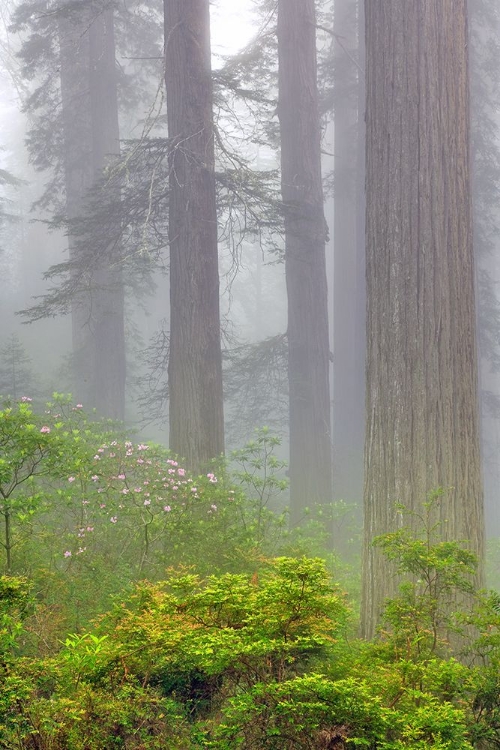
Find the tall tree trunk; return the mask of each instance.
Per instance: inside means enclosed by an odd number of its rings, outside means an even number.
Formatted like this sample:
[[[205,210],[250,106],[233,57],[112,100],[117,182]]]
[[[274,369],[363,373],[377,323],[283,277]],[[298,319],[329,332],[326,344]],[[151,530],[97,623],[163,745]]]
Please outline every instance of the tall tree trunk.
[[[281,139],[282,194],[285,214],[285,264],[288,301],[288,327],[290,414],[290,484],[291,524],[299,523],[305,506],[331,500],[332,484],[330,420],[328,312],[325,255],[327,230],[323,208],[320,143],[320,124],[317,92],[315,0],[278,0],[279,112]]]
[[[362,504],[363,488],[364,391],[364,364],[365,344],[364,331],[365,307],[364,244],[364,222],[360,225],[359,202],[364,206],[364,184],[360,185],[358,170],[364,171],[364,132],[358,134],[358,128],[364,131],[364,100],[360,108],[358,93],[364,73],[355,63],[359,59],[358,16],[357,9],[360,4],[357,0],[335,0],[334,7],[334,126],[334,235],[333,338],[333,438],[334,460],[334,497]],[[359,140],[363,140],[363,154],[359,149]]]
[[[224,442],[219,299],[218,246],[215,186],[213,112],[211,67],[209,0],[164,0],[167,108],[169,137],[171,141],[169,212],[171,328],[170,333],[169,380],[170,408],[170,448],[185,459],[190,468],[196,470],[224,451]]]
[[[367,430],[365,450],[365,532],[362,630],[367,637],[373,633],[385,597],[395,593],[396,580],[385,561],[370,546],[375,536],[398,528],[396,501],[416,510],[434,488],[446,489],[439,509],[444,536],[453,540],[468,539],[472,550],[482,558],[484,534],[478,428],[477,370],[469,160],[469,119],[466,0],[369,0],[366,4],[367,168]]]
[[[113,9],[99,1],[66,12],[59,20],[61,67],[61,89],[63,106],[64,152],[67,215],[71,221],[84,213],[89,191],[104,175],[107,164],[119,153],[119,131],[113,19]],[[72,323],[75,378],[78,395],[88,405],[96,408],[101,415],[117,419],[124,419],[125,390],[124,293],[122,279],[120,248],[110,247],[104,257],[99,258],[89,286],[89,294],[72,303]],[[69,234],[70,257],[78,262],[81,237]]]
[[[478,277],[480,372],[482,416],[481,429],[485,500],[486,534],[490,537],[498,537],[500,532],[500,298],[498,287],[500,276],[500,122],[498,116],[497,104],[500,94],[500,23],[496,0],[468,0],[470,25],[472,161],[474,179],[473,202],[474,245]]]
[[[62,14],[58,20],[63,135],[64,143],[64,169],[66,214],[70,222],[82,215],[86,196],[93,182],[92,156],[92,129],[90,105],[90,87],[87,83],[90,66],[89,36],[82,31],[89,28],[90,12],[85,12]],[[73,365],[75,396],[88,406],[92,405],[90,387],[92,375],[91,354],[88,348],[88,331],[90,308],[88,300],[73,299],[71,312]],[[68,238],[70,261],[78,261],[78,238],[70,231]]]
[[[122,276],[122,255],[120,246],[110,246],[98,267],[95,280],[97,289],[94,297],[91,321],[91,332],[95,359],[93,373],[93,401],[100,414],[116,419],[123,419],[125,410],[125,379],[126,373],[125,354],[124,305],[124,290]],[[103,177],[107,166],[120,152],[113,9],[111,4],[103,5],[100,0],[94,4],[89,34],[90,54],[90,92],[92,123],[92,157],[94,181]]]

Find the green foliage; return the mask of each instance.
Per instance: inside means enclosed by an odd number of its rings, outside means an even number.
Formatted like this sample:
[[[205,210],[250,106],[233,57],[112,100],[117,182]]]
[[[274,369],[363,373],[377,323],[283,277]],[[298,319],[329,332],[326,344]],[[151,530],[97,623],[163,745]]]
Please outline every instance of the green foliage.
[[[4,550],[4,566],[6,572],[24,572],[37,566],[32,541],[36,534],[37,546],[47,555],[47,546],[54,542],[54,535],[59,539],[67,517],[64,511],[73,502],[73,494],[68,490],[67,481],[68,474],[74,474],[89,466],[96,445],[106,438],[109,424],[88,421],[80,405],[72,406],[70,397],[55,393],[53,399],[42,413],[37,413],[32,406],[31,398],[24,396],[18,401],[5,401],[0,410],[0,518],[2,524],[0,535],[0,545]]]
[[[195,478],[161,447],[125,440],[107,423],[93,423],[66,397],[57,395],[42,415],[35,412],[28,401],[6,403],[0,415],[2,513],[8,512],[12,526],[11,565],[27,576],[0,576],[0,747],[22,750],[97,750],[116,747],[137,750],[164,748],[265,749],[369,748],[373,750],[483,750],[500,746],[500,598],[493,594],[479,599],[475,611],[468,610],[475,560],[460,542],[441,541],[438,518],[439,492],[429,499],[418,516],[422,530],[415,536],[404,523],[398,532],[380,537],[376,542],[405,578],[399,596],[387,603],[384,624],[374,642],[364,643],[348,636],[351,617],[345,594],[332,581],[324,561],[299,554],[307,545],[319,544],[316,536],[286,534],[283,513],[270,507],[284,488],[283,467],[274,453],[279,441],[264,430],[234,458],[240,463],[235,482],[224,465]],[[455,634],[460,633],[462,662],[451,657]],[[273,558],[275,550],[288,548],[295,553]],[[104,612],[92,626],[91,616]]]
[[[399,506],[400,513],[420,522],[421,530],[416,536],[407,525],[396,531],[376,538],[373,543],[383,550],[388,559],[395,562],[397,571],[406,577],[400,587],[400,594],[387,604],[384,618],[392,638],[414,658],[427,658],[449,648],[449,640],[456,640],[460,629],[456,614],[462,604],[472,602],[473,591],[473,579],[477,563],[475,556],[461,542],[442,540],[440,536],[441,523],[438,517],[439,499],[444,491],[440,490],[432,494],[423,505],[422,512],[409,511],[403,506]]]
[[[343,638],[349,612],[342,593],[332,584],[321,560],[279,558],[263,565],[257,574],[223,574],[202,579],[194,573],[174,572],[163,583],[138,583],[132,593],[101,619],[94,630],[68,636],[57,657],[29,666],[23,682],[11,681],[10,703],[3,702],[11,733],[16,727],[19,748],[30,748],[29,738],[36,734],[42,747],[67,748],[129,747],[134,748],[241,748],[304,749],[340,747],[379,750],[427,749],[434,750],[473,750],[477,738],[493,737],[492,717],[481,719],[486,699],[492,700],[492,685],[484,680],[480,694],[477,669],[436,655],[425,660],[398,653],[397,638],[388,644],[350,643]]]
[[[45,663],[45,670],[31,670],[29,723],[23,743],[34,731],[48,747],[94,748],[105,747],[193,747],[197,736],[205,747],[212,746],[212,711],[228,697],[251,691],[260,683],[278,683],[301,673],[322,654],[326,653],[343,628],[348,611],[341,595],[331,584],[322,562],[318,560],[279,558],[268,565],[257,575],[227,574],[202,580],[194,574],[174,575],[162,584],[139,584],[132,595],[101,620],[97,632],[68,636],[57,659]],[[11,713],[17,714],[20,707],[10,704]],[[192,743],[184,735],[189,730]]]
[[[108,606],[110,595],[146,575],[152,580],[161,578],[167,566],[196,563],[200,574],[234,570],[254,570],[257,557],[271,546],[271,531],[278,539],[283,522],[262,506],[262,499],[248,504],[223,467],[215,473],[192,477],[161,447],[124,440],[110,423],[89,421],[80,405],[73,406],[69,398],[57,393],[42,414],[37,414],[27,396],[17,402],[6,402],[0,413],[0,516],[3,520],[0,543],[5,548],[5,572],[29,572],[44,598],[47,617],[34,626],[39,634],[59,618],[61,627],[77,628]],[[72,601],[72,610],[59,617],[55,609],[61,601]]]
[[[174,675],[182,682],[190,675],[220,676],[233,685],[249,684],[271,676],[283,677],[301,670],[308,659],[325,650],[343,627],[347,613],[342,595],[331,585],[323,563],[319,560],[278,558],[263,567],[258,574],[225,574],[201,579],[196,574],[176,575],[159,584],[140,584],[128,601],[120,603],[100,624],[99,634],[113,633],[113,639],[103,642],[98,672],[100,680],[105,673],[120,681],[124,674],[148,675],[148,680],[171,681]],[[89,670],[86,679],[95,680],[95,671]],[[120,663],[117,667],[117,653]]]
[[[214,735],[214,741],[206,746],[226,750],[239,747],[280,748],[292,747],[299,749],[342,747],[393,750],[412,748],[443,750],[471,750],[472,746],[467,739],[465,712],[449,703],[443,703],[433,696],[422,693],[398,708],[385,705],[371,681],[349,677],[335,682],[320,674],[314,673],[280,683],[273,682],[257,684],[253,689],[231,700]],[[293,746],[287,743],[293,737]]]
[[[231,479],[243,488],[246,498],[244,515],[242,521],[258,544],[267,543],[267,552],[276,552],[268,548],[270,543],[279,544],[286,522],[286,512],[283,508],[282,496],[288,488],[289,481],[285,475],[286,463],[277,457],[276,451],[281,444],[281,438],[272,434],[268,427],[255,429],[255,438],[242,448],[231,453]]]
[[[23,622],[27,615],[32,603],[30,595],[30,584],[25,578],[5,576],[0,576],[0,675],[2,664],[4,668],[13,655],[16,649],[20,635],[23,631]]]
[[[8,573],[13,569],[13,549],[19,544],[23,526],[30,525],[32,519],[39,510],[47,506],[47,494],[44,480],[60,476],[61,466],[68,463],[67,444],[67,436],[61,428],[63,424],[55,424],[49,417],[34,414],[28,398],[16,403],[6,402],[0,412],[0,516],[2,520],[2,533],[1,544],[5,552],[5,568]]]
[[[33,395],[33,382],[34,380],[31,359],[26,352],[18,336],[14,333],[0,349],[0,393],[4,396],[8,396],[14,399],[20,398],[24,394],[29,394]]]
[[[268,427],[263,427],[255,430],[255,438],[240,449],[232,452],[231,457],[233,463],[241,468],[233,468],[232,477],[245,487],[249,496],[257,499],[262,507],[268,507],[272,499],[278,496],[288,488],[288,481],[284,475],[286,467],[286,462],[279,460],[275,452],[277,447],[281,445],[281,438],[271,433]]]
[[[16,687],[25,689],[24,697],[29,697],[29,711],[21,715],[15,715],[11,709],[5,725],[0,724],[0,747],[21,749],[34,747],[55,750],[99,750],[117,748],[126,748],[132,750],[163,750],[167,747],[172,750],[189,748],[187,722],[179,706],[172,701],[163,697],[155,690],[125,683],[112,692],[87,685],[75,687],[69,694],[44,696],[44,691],[33,681],[30,693],[26,693],[25,685]],[[10,697],[15,697],[12,689]],[[44,679],[39,675],[40,683]]]

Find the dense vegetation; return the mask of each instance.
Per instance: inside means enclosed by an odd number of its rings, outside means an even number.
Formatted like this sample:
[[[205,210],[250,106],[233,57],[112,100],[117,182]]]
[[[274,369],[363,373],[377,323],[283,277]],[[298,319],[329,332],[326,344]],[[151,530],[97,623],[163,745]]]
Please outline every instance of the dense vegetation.
[[[4,404],[0,414],[0,489],[5,576],[0,577],[0,747],[8,748],[99,750],[106,748],[301,748],[454,749],[500,747],[500,602],[497,596],[471,592],[475,560],[462,544],[441,540],[438,518],[442,493],[437,492],[422,505],[417,537],[410,530],[416,523],[401,506],[401,529],[377,539],[377,545],[397,566],[403,577],[399,595],[387,603],[383,625],[371,643],[356,638],[356,577],[347,564],[323,550],[325,561],[309,554],[321,549],[321,517],[310,508],[311,523],[295,533],[286,530],[285,515],[275,497],[287,484],[274,451],[278,441],[264,429],[227,465],[221,462],[199,476],[190,476],[176,459],[158,447],[128,440],[116,424],[89,420],[81,406],[58,394],[40,413],[26,397]]]

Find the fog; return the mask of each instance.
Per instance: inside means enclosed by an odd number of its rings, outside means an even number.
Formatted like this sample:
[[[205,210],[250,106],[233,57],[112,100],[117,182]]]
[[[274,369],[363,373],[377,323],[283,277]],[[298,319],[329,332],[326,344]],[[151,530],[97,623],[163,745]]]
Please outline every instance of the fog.
[[[500,747],[500,15],[493,0],[0,0],[0,747],[12,750],[155,750],[292,748],[299,750],[357,747],[439,750],[484,750]]]
[[[115,20],[115,66],[122,161],[114,164],[109,152],[90,179],[83,168],[67,167],[72,137],[65,132],[75,99],[64,105],[59,50],[73,32],[50,20],[43,4],[28,13],[26,4],[13,1],[2,6],[0,96],[2,212],[0,264],[2,324],[0,346],[5,362],[14,340],[20,344],[31,372],[30,387],[41,402],[54,391],[71,392],[91,409],[101,403],[75,371],[75,299],[85,309],[89,268],[77,271],[66,263],[104,249],[119,241],[124,256],[120,269],[124,309],[126,381],[124,419],[144,436],[168,445],[168,344],[170,327],[167,168],[156,150],[167,135],[163,57],[162,4],[120,3]],[[232,185],[219,188],[218,219],[220,306],[225,391],[226,451],[238,448],[264,423],[281,437],[283,458],[288,452],[288,391],[284,337],[287,332],[287,298],[284,232],[277,204],[279,197],[280,141],[278,111],[277,54],[272,3],[219,0],[211,4],[216,173],[231,175]],[[331,435],[334,498],[361,506],[363,490],[365,340],[363,159],[363,62],[355,3],[318,3],[317,47],[321,111],[324,211],[329,229],[326,257],[329,296]],[[488,535],[495,538],[500,532],[499,490],[500,460],[498,353],[499,334],[498,279],[498,144],[497,78],[478,39],[497,39],[498,29],[481,27],[481,18],[473,14],[471,51],[472,137],[475,172],[474,210],[483,467]],[[78,211],[69,208],[69,180],[85,182]],[[87,97],[75,48],[74,96]],[[105,220],[115,209],[120,200],[125,214],[106,225]],[[2,374],[3,395],[12,395],[8,372]],[[109,199],[109,213],[95,211]],[[101,194],[91,192],[102,177]],[[66,281],[80,279],[72,290]],[[58,265],[60,273],[45,274]]]

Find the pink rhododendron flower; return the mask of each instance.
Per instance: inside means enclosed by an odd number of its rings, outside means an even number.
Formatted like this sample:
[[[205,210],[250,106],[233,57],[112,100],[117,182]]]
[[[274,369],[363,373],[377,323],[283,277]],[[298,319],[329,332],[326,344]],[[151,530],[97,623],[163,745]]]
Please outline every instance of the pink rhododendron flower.
[[[110,518],[110,522],[112,523],[116,523],[118,519],[117,520],[117,516],[114,516]]]
[[[64,553],[64,557],[67,558],[71,557],[72,556],[72,552],[68,550],[67,549]]]
[[[74,476],[70,476],[69,478],[68,476],[68,482],[72,483],[73,482],[75,481],[75,477]]]
[[[165,505],[167,506],[164,506],[164,510],[165,512],[169,512],[171,511],[171,507],[169,505]]]
[[[40,428],[40,433],[47,434],[51,432],[51,429],[47,426],[42,426],[41,430]]]

